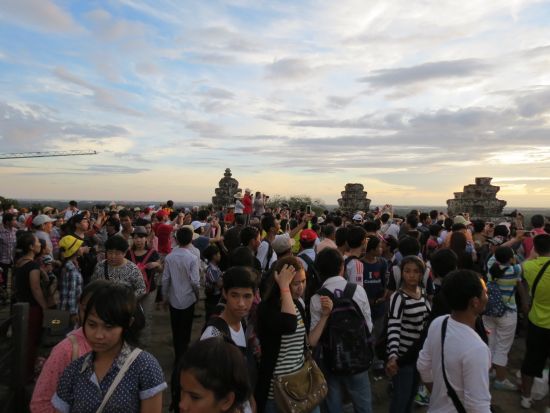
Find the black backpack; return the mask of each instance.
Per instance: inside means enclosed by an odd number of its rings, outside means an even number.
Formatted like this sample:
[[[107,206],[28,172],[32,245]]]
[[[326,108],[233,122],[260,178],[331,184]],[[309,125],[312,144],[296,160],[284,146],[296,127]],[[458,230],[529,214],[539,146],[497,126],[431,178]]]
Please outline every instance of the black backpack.
[[[308,267],[306,273],[306,288],[304,294],[304,300],[308,309],[311,297],[322,287],[322,282],[314,262],[307,254],[301,253],[297,257],[301,259],[306,263]]]
[[[353,298],[358,285],[348,282],[343,292],[337,289],[333,294],[326,287],[318,291],[319,296],[329,296],[333,302],[333,308],[321,337],[321,341],[324,362],[329,371],[336,375],[353,375],[368,370],[372,363],[374,355],[371,340],[371,336],[365,319],[360,308]]]

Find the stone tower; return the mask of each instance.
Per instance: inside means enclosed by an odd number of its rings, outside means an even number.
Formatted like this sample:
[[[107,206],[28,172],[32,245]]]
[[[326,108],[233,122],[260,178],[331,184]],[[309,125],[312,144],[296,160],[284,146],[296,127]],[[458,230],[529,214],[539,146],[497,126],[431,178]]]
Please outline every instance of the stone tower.
[[[475,184],[465,185],[463,192],[454,192],[454,199],[447,200],[448,210],[448,215],[453,216],[463,212],[468,212],[471,218],[480,218],[497,217],[501,215],[504,207],[507,202],[496,198],[496,194],[500,190],[500,186],[491,185],[492,177],[475,177]]]
[[[349,183],[345,185],[345,190],[341,192],[342,198],[338,199],[338,203],[341,211],[348,214],[352,214],[357,211],[368,211],[370,207],[371,200],[367,198],[367,193],[364,189],[364,185],[357,183]]]
[[[216,195],[212,198],[212,202],[214,207],[219,207],[221,206],[226,207],[229,205],[234,203],[234,194],[240,191],[238,187],[239,183],[236,179],[232,178],[231,170],[228,167],[225,171],[224,176],[219,182],[219,187],[214,190]]]

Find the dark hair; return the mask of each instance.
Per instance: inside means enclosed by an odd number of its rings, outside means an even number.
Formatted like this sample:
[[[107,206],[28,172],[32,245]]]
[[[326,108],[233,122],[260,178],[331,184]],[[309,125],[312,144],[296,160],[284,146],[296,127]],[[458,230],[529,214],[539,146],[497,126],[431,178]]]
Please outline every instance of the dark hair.
[[[297,227],[298,225],[298,221],[295,219],[293,218],[289,220],[289,227],[291,230]]]
[[[418,215],[411,212],[406,217],[406,222],[411,228],[412,229],[416,229],[418,225],[419,221]]]
[[[531,216],[531,223],[534,229],[535,228],[541,228],[543,227],[545,223],[545,219],[543,215],[538,214]]]
[[[433,224],[429,226],[429,230],[430,236],[438,236],[442,230],[442,228],[440,225],[436,224]]]
[[[378,222],[374,221],[365,221],[363,224],[363,228],[364,228],[366,232],[375,232],[379,230],[380,228],[380,226]]]
[[[390,217],[390,214],[386,213],[383,213],[380,217],[381,222],[385,224],[386,223],[387,223]]]
[[[323,226],[322,233],[325,238],[328,238],[334,235],[336,231],[336,230],[335,226],[331,224],[328,224]]]
[[[35,243],[35,239],[37,238],[34,233],[25,231],[16,237],[16,249],[18,253],[18,257],[23,255],[29,252],[33,247]]]
[[[205,259],[209,261],[211,261],[214,256],[219,253],[220,253],[220,250],[216,245],[212,244],[207,247],[204,250],[202,254]]]
[[[453,311],[463,311],[467,309],[471,299],[476,297],[480,298],[483,292],[483,286],[478,274],[473,271],[472,270],[461,270],[455,270],[446,276],[443,281],[441,290],[446,302]]]
[[[457,269],[458,265],[458,257],[455,252],[448,248],[436,250],[430,257],[430,262],[433,274],[436,277],[443,278],[449,273]]]
[[[337,215],[333,218],[333,222],[336,228],[340,227],[342,224],[342,220],[341,216]]]
[[[443,225],[445,229],[445,230],[450,231],[452,227],[454,222],[452,218],[446,217],[448,218],[445,218]]]
[[[230,266],[244,266],[252,268],[256,268],[256,263],[257,261],[254,254],[251,249],[245,246],[240,246],[235,249],[230,253],[229,260]]]
[[[124,284],[111,283],[107,287],[97,289],[90,297],[86,306],[83,323],[84,329],[84,333],[86,336],[86,322],[92,310],[94,310],[98,317],[106,323],[123,328],[123,340],[134,346],[138,345],[137,334],[138,332],[133,322],[136,309],[136,299],[133,290]]]
[[[538,234],[540,235],[536,235],[533,239],[533,245],[535,250],[537,254],[542,255],[546,255],[550,253],[550,234]]]
[[[166,204],[168,207],[172,208],[174,204],[175,203],[171,200],[168,200]]]
[[[243,246],[247,246],[250,242],[258,237],[259,231],[256,227],[251,226],[247,226],[241,229],[240,236],[241,243]]]
[[[229,411],[249,400],[252,391],[248,373],[248,368],[240,350],[233,344],[220,337],[212,337],[193,343],[186,351],[180,362],[178,380],[183,372],[188,372],[206,389],[213,392],[216,400],[221,400],[229,394],[234,392],[235,400]]]
[[[186,247],[185,246],[190,244],[193,239],[193,231],[191,231],[191,229],[185,227],[181,227],[176,233],[176,241],[178,241],[178,245],[182,247]]]
[[[495,279],[502,277],[505,273],[510,261],[514,256],[514,252],[512,248],[504,246],[499,246],[495,251],[494,256],[496,261],[493,264],[489,269],[489,274]],[[504,268],[500,267],[504,265]]]
[[[510,233],[510,232],[507,226],[503,224],[500,224],[495,226],[493,234],[495,234],[492,236],[502,236],[507,239]]]
[[[245,223],[245,219],[244,215],[240,214],[236,215],[235,216],[235,224],[238,225],[244,225]]]
[[[485,221],[481,220],[475,220],[471,223],[473,224],[473,229],[474,233],[480,233],[484,230],[485,226]]]
[[[118,232],[120,231],[120,221],[117,219],[113,217],[112,217],[108,219],[107,220],[105,224],[106,225],[113,226],[115,231]]]
[[[129,247],[129,246],[128,242],[122,237],[118,235],[116,235],[107,239],[104,246],[105,247],[105,251],[114,250],[120,251],[126,253]]]
[[[119,211],[119,219],[127,217],[131,219],[131,215],[130,211],[126,209],[123,209]]]
[[[411,264],[411,263],[417,266],[420,271],[421,274],[423,275],[425,271],[426,267],[424,261],[416,255],[410,255],[403,257],[400,263],[400,269],[402,274],[404,269],[406,265],[407,264]]]
[[[467,240],[466,235],[461,232],[454,232],[454,230],[450,236],[450,240],[449,247],[458,255],[465,252],[465,251],[467,244]]]
[[[419,214],[419,219],[420,223],[424,223],[424,221],[425,221],[431,216],[427,213],[425,212],[423,212]]]
[[[341,254],[337,249],[329,248],[325,248],[320,251],[315,260],[315,265],[318,270],[320,278],[323,281],[331,277],[338,275],[343,265],[344,260]]]
[[[14,214],[10,213],[4,213],[2,217],[2,221],[4,225],[8,224],[16,217]]]
[[[274,276],[275,272],[280,273],[282,269],[285,265],[292,266],[297,272],[304,269],[304,268],[300,259],[294,256],[286,256],[276,261],[271,268],[265,285],[265,293],[262,300],[273,302],[271,303],[276,303],[277,306],[280,307],[280,290],[275,280]]]
[[[258,279],[257,275],[250,267],[240,266],[235,266],[230,268],[224,273],[223,278],[223,290],[226,292],[233,288],[250,288],[254,291],[256,291],[258,284]]]
[[[271,214],[265,214],[262,219],[261,224],[262,229],[267,233],[272,228],[276,226],[276,221],[275,217]]]
[[[388,246],[391,253],[395,253],[394,252],[398,247],[398,241],[394,236],[386,234],[385,236],[384,234],[384,241]]]
[[[433,221],[436,221],[438,217],[439,213],[438,214],[438,210],[430,210],[429,214],[430,218],[432,218]]]
[[[75,200],[71,200],[70,202],[69,200],[69,204],[70,206],[74,206],[76,207],[78,205],[76,201]]]
[[[104,279],[98,279],[88,283],[82,290],[79,300],[80,303],[83,303],[85,299],[92,295],[97,291],[102,288],[108,288],[113,284],[109,281]]]
[[[197,216],[199,221],[203,221],[207,219],[210,214],[208,210],[203,209],[198,211]]]
[[[451,231],[454,232],[458,232],[458,231],[467,229],[467,226],[465,224],[461,223],[454,223],[451,228]]]
[[[348,229],[347,227],[340,227],[336,230],[335,237],[335,242],[338,247],[341,247],[345,245],[347,241],[347,237]]]
[[[404,256],[411,255],[418,255],[420,251],[420,245],[419,240],[410,236],[404,236],[399,240],[398,247],[399,252]]]
[[[369,237],[369,239],[367,243],[366,252],[376,250],[380,243],[380,239],[378,237],[374,236],[373,237]]]
[[[346,240],[350,248],[357,248],[361,246],[365,239],[367,234],[364,228],[360,226],[354,225],[350,225],[348,229]]]

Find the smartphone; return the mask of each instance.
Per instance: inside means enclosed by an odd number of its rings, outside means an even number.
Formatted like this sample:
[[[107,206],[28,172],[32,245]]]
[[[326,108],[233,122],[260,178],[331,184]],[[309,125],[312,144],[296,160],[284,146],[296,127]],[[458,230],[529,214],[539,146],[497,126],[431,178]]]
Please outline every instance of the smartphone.
[[[311,214],[311,207],[310,205],[306,205],[306,214]]]

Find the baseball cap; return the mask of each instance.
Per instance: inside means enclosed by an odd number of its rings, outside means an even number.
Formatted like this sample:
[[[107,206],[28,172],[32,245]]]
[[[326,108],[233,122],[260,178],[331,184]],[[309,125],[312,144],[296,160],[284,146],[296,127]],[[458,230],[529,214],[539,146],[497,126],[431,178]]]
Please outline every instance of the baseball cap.
[[[57,220],[52,218],[44,214],[39,214],[41,215],[38,215],[33,219],[32,224],[35,226],[39,226],[49,222],[54,222]]]
[[[352,219],[354,220],[352,221],[362,221],[363,219],[364,218],[360,215],[362,214],[358,214],[358,213],[354,215]]]
[[[274,239],[271,243],[271,245],[276,254],[281,254],[291,249],[294,244],[295,244],[295,240],[291,238],[290,238],[289,234],[284,233],[286,234],[276,235]]]
[[[168,214],[165,210],[159,210],[156,214],[157,218],[161,219],[169,215]]]
[[[317,233],[311,229],[305,229],[301,231],[300,236],[300,240],[303,241],[309,242],[313,241],[317,239]]]
[[[206,224],[206,223],[198,221],[193,221],[191,224],[194,230],[198,230],[197,229],[205,226]]]

